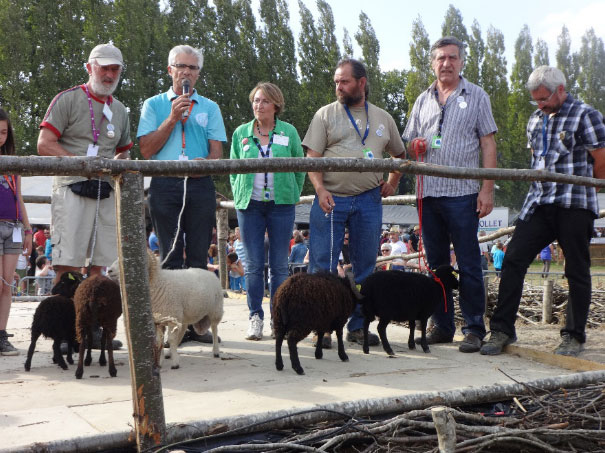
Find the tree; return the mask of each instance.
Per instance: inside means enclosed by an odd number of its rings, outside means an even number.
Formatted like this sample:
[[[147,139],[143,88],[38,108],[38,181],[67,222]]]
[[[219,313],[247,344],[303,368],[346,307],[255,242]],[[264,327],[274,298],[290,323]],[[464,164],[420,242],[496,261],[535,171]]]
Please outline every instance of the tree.
[[[578,95],[582,100],[601,112],[605,111],[605,50],[602,38],[597,37],[593,28],[590,28],[582,37],[582,45],[578,54],[579,69],[578,80]]]
[[[578,65],[578,58],[576,54],[572,54],[571,49],[571,41],[567,27],[564,25],[560,34],[557,40],[559,46],[556,53],[556,59],[557,67],[564,73],[566,80],[566,85],[567,91],[571,93],[573,96],[577,96],[577,78],[579,70]]]
[[[529,102],[530,97],[525,85],[532,71],[532,55],[533,49],[532,40],[528,26],[524,25],[515,43],[515,59],[512,67],[510,92],[508,100],[507,135],[504,140],[500,140],[499,149],[499,166],[506,168],[529,168],[530,154],[527,149],[526,125],[530,115],[534,109]],[[515,209],[521,208],[529,183],[516,181],[499,181],[500,190],[496,193],[499,204]]]
[[[301,83],[298,100],[299,108],[299,121],[302,128],[301,132],[307,128],[315,112],[322,106],[334,101],[334,91],[333,76],[336,65],[340,58],[340,53],[335,35],[334,19],[330,6],[323,0],[318,0],[317,5],[320,14],[317,27],[309,9],[299,0],[299,8],[301,19],[301,31],[299,37],[299,65],[301,77]]]
[[[463,23],[463,19],[460,11],[451,4],[450,4],[445,16],[442,26],[442,36],[452,36],[457,38],[464,43],[465,49],[469,41],[469,37],[466,28]]]
[[[258,49],[261,58],[259,63],[261,75],[263,79],[274,83],[279,86],[287,102],[297,99],[298,85],[296,69],[295,39],[289,26],[289,16],[287,0],[260,0],[260,16],[264,24],[260,34]],[[297,124],[297,113],[295,109],[287,109],[281,118],[291,123]]]
[[[464,67],[463,72],[464,77],[466,78],[471,82],[480,85],[481,83],[481,67],[485,52],[485,45],[482,38],[480,24],[474,19],[471,29],[471,35],[469,38],[468,53]]]
[[[377,105],[383,107],[381,72],[379,63],[380,45],[370,21],[369,17],[362,11],[359,16],[360,22],[359,30],[355,35],[355,39],[361,48],[362,54],[362,61],[366,67],[370,91],[368,100]]]
[[[545,65],[549,67],[549,61],[548,46],[546,42],[542,39],[538,38],[536,42],[534,57],[534,66],[537,67]]]
[[[407,82],[405,88],[405,97],[408,103],[408,117],[411,112],[415,100],[422,91],[426,90],[434,78],[431,66],[430,44],[428,35],[420,17],[413,21],[412,32],[412,36],[409,53],[410,59],[410,70],[407,75]]]
[[[344,28],[343,43],[343,58],[354,58],[353,46],[351,38],[348,31],[346,27]]]

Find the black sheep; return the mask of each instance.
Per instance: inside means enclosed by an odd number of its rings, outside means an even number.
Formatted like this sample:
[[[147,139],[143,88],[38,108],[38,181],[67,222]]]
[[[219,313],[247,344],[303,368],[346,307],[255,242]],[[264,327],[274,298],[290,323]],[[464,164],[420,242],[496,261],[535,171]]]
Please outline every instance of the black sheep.
[[[420,343],[424,352],[429,352],[429,348],[426,338],[426,328],[428,319],[434,312],[438,304],[444,304],[444,289],[432,276],[396,270],[389,271],[378,271],[369,276],[363,283],[360,291],[363,297],[361,301],[365,318],[364,327],[364,342],[363,349],[364,353],[369,354],[368,339],[368,331],[369,325],[377,316],[379,320],[377,329],[384,349],[389,356],[395,355],[386,337],[386,327],[392,321],[403,322],[408,321],[410,333],[408,343],[409,349],[415,349],[414,335],[415,321],[420,319],[421,323],[422,334]],[[458,288],[458,281],[455,275],[456,271],[449,265],[442,265],[434,271],[435,275],[443,284],[445,291]]]
[[[63,340],[68,343],[67,362],[73,365],[72,352],[76,346],[75,331],[75,312],[73,298],[75,292],[83,277],[79,272],[65,272],[57,283],[51,290],[52,295],[41,301],[34,314],[31,330],[31,341],[24,366],[26,371],[30,371],[32,359],[38,338],[42,335],[47,338],[53,338],[53,363],[57,364],[65,371],[68,367],[59,348]]]
[[[315,331],[319,339],[323,338],[324,333],[335,331],[338,342],[338,355],[342,361],[348,361],[348,357],[345,352],[342,335],[343,328],[354,309],[360,296],[356,290],[352,278],[342,278],[326,273],[313,274],[299,273],[288,278],[278,289],[275,294],[273,303],[272,314],[276,340],[276,370],[283,370],[283,362],[281,354],[281,348],[283,340],[286,335],[292,367],[300,375],[304,374],[297,352],[297,343],[309,335],[310,331]],[[315,358],[320,360],[323,356],[322,347],[322,341],[317,341],[315,352]]]
[[[104,367],[107,363],[105,356],[105,348],[107,348],[109,363],[109,373],[111,377],[115,377],[117,373],[114,361],[112,343],[117,331],[117,321],[122,313],[121,295],[119,285],[109,278],[101,275],[94,275],[83,281],[76,291],[74,298],[74,302],[76,313],[76,331],[77,339],[80,343],[78,364],[75,375],[77,379],[81,379],[83,375],[83,364],[84,352],[87,347],[85,366],[91,365],[92,359],[91,353],[92,345],[92,328],[97,323],[102,328],[101,345],[99,364]]]

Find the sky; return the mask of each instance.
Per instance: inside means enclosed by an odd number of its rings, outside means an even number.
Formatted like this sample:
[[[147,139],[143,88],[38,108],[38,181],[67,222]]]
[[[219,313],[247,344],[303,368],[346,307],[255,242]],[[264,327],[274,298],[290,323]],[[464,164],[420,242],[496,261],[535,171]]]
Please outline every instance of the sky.
[[[528,24],[534,44],[539,37],[548,44],[551,64],[556,65],[555,54],[558,47],[557,39],[564,24],[568,27],[571,39],[572,51],[580,50],[582,34],[593,27],[597,36],[605,40],[605,0],[536,0],[532,1],[522,0],[488,1],[464,0],[459,1],[431,0],[410,1],[406,0],[327,0],[334,14],[337,38],[342,51],[343,28],[347,29],[354,44],[355,57],[361,57],[361,53],[355,42],[354,35],[359,26],[359,15],[362,10],[369,17],[380,44],[380,66],[383,71],[394,69],[409,69],[409,50],[413,21],[420,17],[431,42],[441,37],[441,29],[447,9],[451,3],[460,11],[464,24],[469,32],[475,18],[479,22],[484,40],[491,24],[504,34],[509,76],[514,56],[514,45],[524,24]],[[298,0],[288,0],[290,7],[290,25],[297,42],[300,31]],[[317,17],[316,0],[302,0],[306,7]],[[253,10],[258,11],[259,0],[253,0]]]

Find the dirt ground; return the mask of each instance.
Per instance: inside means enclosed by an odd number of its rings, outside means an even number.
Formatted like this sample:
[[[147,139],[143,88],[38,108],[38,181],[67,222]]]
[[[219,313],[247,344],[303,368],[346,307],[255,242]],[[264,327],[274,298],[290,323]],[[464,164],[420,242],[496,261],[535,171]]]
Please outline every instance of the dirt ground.
[[[540,350],[540,351],[551,352],[557,347],[560,341],[560,325],[540,325],[522,324],[517,322],[516,328],[518,341],[514,345]],[[587,338],[584,351],[580,354],[579,358],[605,364],[605,328],[602,326],[598,328],[588,328],[586,332]]]

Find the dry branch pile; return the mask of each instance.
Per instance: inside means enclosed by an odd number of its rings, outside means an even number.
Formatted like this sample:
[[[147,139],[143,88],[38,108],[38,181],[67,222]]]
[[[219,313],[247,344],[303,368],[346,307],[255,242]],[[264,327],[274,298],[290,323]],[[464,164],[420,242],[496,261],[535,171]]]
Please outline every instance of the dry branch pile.
[[[518,322],[531,324],[532,323],[539,324],[542,319],[542,304],[544,289],[543,285],[533,285],[526,282],[524,286],[519,311],[519,318]],[[568,289],[566,280],[556,281],[553,288],[553,315],[552,324],[563,324],[565,319],[565,313],[568,297]],[[605,321],[605,290],[599,289],[593,289],[592,294],[592,301],[589,314],[587,328],[602,326]],[[497,301],[498,293],[498,284],[491,282],[488,286],[488,305],[486,313],[487,317],[491,317]],[[456,313],[456,322],[462,324],[463,320],[459,307],[458,298],[458,292],[454,293]]]
[[[605,416],[605,384],[597,384],[578,389],[548,392],[537,388],[528,388],[529,395],[515,397],[510,401],[470,408],[466,407],[448,409],[455,421],[456,452],[477,451],[496,452],[593,452],[605,450],[605,431],[603,427]],[[238,443],[227,445],[224,432],[218,448],[215,438],[198,439],[197,447],[189,443],[185,451],[207,452],[246,451],[281,452],[305,451],[310,452],[438,452],[438,440],[430,409],[412,411],[389,418],[373,420],[342,415],[342,420],[325,422],[314,425],[266,433],[263,440],[244,439]]]

